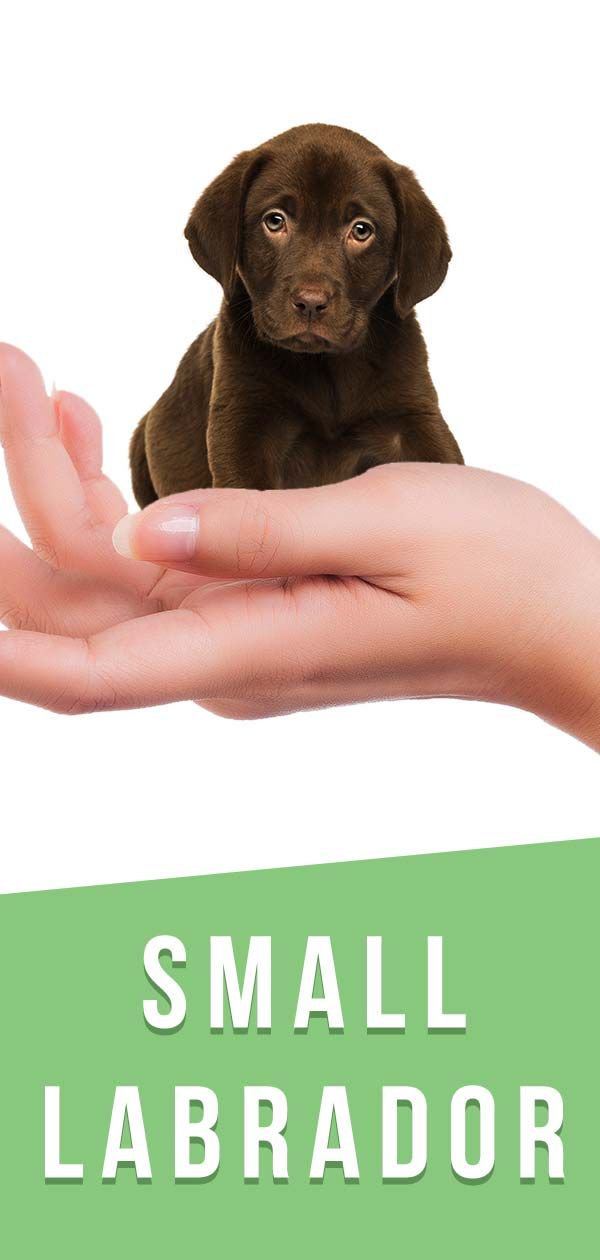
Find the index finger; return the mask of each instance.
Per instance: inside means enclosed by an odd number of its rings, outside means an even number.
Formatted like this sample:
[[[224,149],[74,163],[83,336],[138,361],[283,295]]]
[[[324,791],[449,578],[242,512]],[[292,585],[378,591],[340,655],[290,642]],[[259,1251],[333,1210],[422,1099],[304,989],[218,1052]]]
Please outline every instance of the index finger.
[[[143,591],[149,589],[160,575],[160,570],[150,566],[125,566],[115,554],[111,544],[111,530],[92,514],[79,473],[61,439],[58,413],[52,399],[48,397],[40,371],[32,360],[17,348],[2,343],[0,347],[0,432],[11,487],[22,519],[36,552],[54,567],[82,569],[90,575],[108,576]]]
[[[60,439],[55,408],[45,389],[39,368],[22,351],[8,345],[0,345],[0,384],[1,388],[0,431],[10,483],[21,516],[34,546],[49,553],[46,557],[61,565],[69,549],[69,542],[82,528],[91,524],[81,483],[73,465]],[[65,554],[57,554],[59,541]]]
[[[327,575],[372,577],[397,573],[402,547],[407,548],[410,522],[414,522],[415,488],[420,464],[380,467],[346,482],[313,488],[276,490],[211,489],[189,492],[157,501],[140,513],[126,517],[118,524],[112,541],[121,554],[219,578],[248,579]]]

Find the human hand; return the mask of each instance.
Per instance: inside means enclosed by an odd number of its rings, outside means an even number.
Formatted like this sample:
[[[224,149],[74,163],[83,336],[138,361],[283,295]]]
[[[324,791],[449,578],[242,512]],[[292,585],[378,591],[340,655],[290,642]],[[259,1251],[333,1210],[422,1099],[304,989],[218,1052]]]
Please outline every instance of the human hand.
[[[296,491],[203,490],[163,500],[119,525],[115,542],[131,559],[114,553],[111,531],[124,510],[121,495],[101,474],[99,423],[86,405],[68,394],[49,401],[35,367],[19,351],[0,350],[4,445],[14,494],[39,554],[35,556],[4,531],[0,536],[0,596],[6,621],[25,627],[0,635],[0,692],[63,712],[145,705],[190,698],[225,716],[252,717],[368,699],[446,695],[508,703],[530,709],[600,749],[600,542],[554,501],[527,484],[461,466],[398,464],[378,468],[340,485]]]

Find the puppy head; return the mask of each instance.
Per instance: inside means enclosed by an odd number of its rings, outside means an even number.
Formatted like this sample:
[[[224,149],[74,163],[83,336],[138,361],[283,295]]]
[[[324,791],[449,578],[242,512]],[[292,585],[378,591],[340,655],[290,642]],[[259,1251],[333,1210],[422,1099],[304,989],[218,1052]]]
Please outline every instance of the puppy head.
[[[194,207],[185,231],[195,260],[221,284],[229,301],[240,278],[251,300],[255,327],[260,338],[297,353],[339,353],[353,349],[365,339],[374,307],[392,286],[396,314],[402,318],[439,287],[445,276],[451,254],[443,221],[409,169],[391,162],[380,150],[356,133],[332,126],[310,125],[292,129],[254,150],[240,154],[208,188]]]

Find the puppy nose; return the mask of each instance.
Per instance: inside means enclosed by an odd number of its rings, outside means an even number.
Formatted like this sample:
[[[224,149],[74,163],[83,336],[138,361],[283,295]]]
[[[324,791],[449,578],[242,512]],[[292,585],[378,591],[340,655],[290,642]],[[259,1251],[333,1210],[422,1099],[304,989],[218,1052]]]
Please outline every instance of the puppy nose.
[[[306,287],[296,289],[291,295],[292,304],[301,317],[310,318],[316,318],[322,315],[327,308],[331,295],[323,289]]]

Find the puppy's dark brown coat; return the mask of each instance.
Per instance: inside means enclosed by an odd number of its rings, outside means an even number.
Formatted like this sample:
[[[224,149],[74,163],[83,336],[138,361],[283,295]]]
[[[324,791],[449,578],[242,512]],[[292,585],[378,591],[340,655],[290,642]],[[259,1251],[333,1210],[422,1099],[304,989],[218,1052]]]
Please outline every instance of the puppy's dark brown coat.
[[[292,129],[252,151],[240,154],[199,198],[185,229],[190,248],[198,264],[221,283],[225,295],[218,318],[198,337],[182,359],[172,384],[138,425],[130,448],[135,497],[142,506],[159,497],[197,487],[294,487],[330,483],[353,476],[373,465],[401,460],[462,462],[461,453],[441,414],[427,364],[427,352],[413,307],[441,286],[451,254],[443,222],[410,170],[392,162],[375,146],[357,134],[336,126],[309,125]]]

